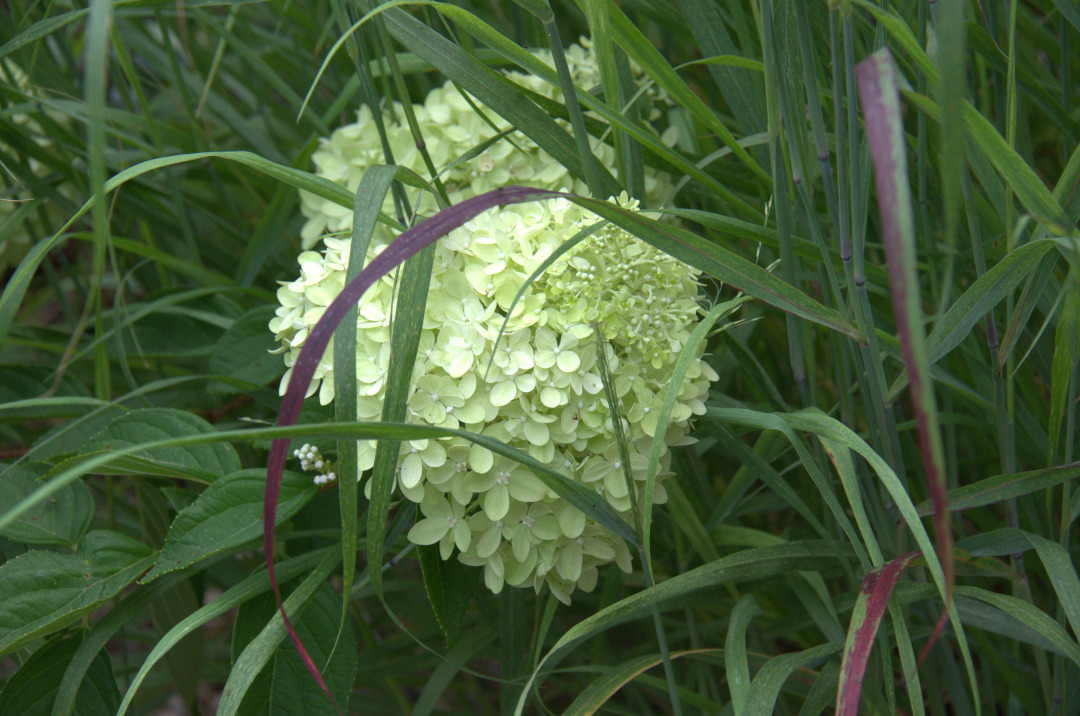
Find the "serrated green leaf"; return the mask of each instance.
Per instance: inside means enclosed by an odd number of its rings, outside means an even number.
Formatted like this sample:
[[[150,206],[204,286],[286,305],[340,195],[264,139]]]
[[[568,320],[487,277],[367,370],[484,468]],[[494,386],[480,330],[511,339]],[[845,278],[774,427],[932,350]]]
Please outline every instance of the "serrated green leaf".
[[[465,618],[472,604],[474,592],[479,581],[481,569],[465,565],[454,558],[447,560],[441,560],[438,545],[418,546],[419,559],[429,602],[448,644],[452,645],[458,639]]]
[[[77,633],[57,636],[40,648],[8,679],[0,693],[0,713],[24,716],[47,716],[52,713],[57,691],[68,664],[82,641],[82,635]],[[83,679],[76,695],[73,712],[79,716],[113,716],[120,704],[120,696],[107,650],[101,649]]]
[[[160,555],[152,570],[139,582],[147,583],[166,573],[185,568],[211,556],[229,550],[262,536],[262,513],[265,473],[260,467],[232,473],[216,481],[200,494],[193,504],[180,512],[173,521]],[[309,477],[301,473],[286,471],[283,477],[281,497],[277,518],[279,524],[291,518],[315,495],[318,489]]]
[[[94,504],[89,490],[82,481],[75,481],[65,486],[49,499],[39,503],[6,528],[0,531],[0,535],[10,540],[32,544],[65,545],[74,547],[89,527],[93,518]],[[36,463],[24,463],[0,469],[0,505],[12,505],[25,498],[41,485],[40,480],[49,470],[49,466]]]
[[[86,534],[76,551],[70,554],[34,550],[24,553],[0,566],[0,653],[7,653],[37,638],[56,631],[109,600],[151,566],[156,556],[148,546],[113,531],[99,530]]]
[[[215,433],[214,427],[203,419],[186,411],[164,408],[149,408],[131,412],[116,419],[89,440],[77,456],[66,461],[53,470],[54,474],[90,457],[170,438]],[[99,474],[136,474],[191,479],[211,483],[222,476],[240,470],[240,463],[236,451],[231,445],[220,443],[211,445],[155,448],[130,454],[116,460],[99,470]]]
[[[264,386],[285,371],[281,356],[268,352],[279,347],[267,325],[276,313],[272,306],[264,306],[252,310],[239,317],[217,342],[211,355],[208,369],[210,373],[224,376],[249,383],[256,386]],[[237,392],[237,388],[220,382],[211,385],[210,389],[222,392]]]
[[[350,622],[341,638],[337,640],[340,611],[340,595],[325,583],[314,595],[301,616],[291,620],[312,658],[321,670],[336,700],[343,709],[347,705],[357,666],[357,649]],[[250,687],[237,713],[242,716],[289,714],[335,715],[334,709],[305,667],[298,654],[291,644],[283,644]],[[238,611],[233,632],[232,652],[234,661],[248,644],[258,636],[268,621],[278,612],[273,594],[265,594],[242,605]],[[327,665],[327,660],[335,646],[332,659]]]

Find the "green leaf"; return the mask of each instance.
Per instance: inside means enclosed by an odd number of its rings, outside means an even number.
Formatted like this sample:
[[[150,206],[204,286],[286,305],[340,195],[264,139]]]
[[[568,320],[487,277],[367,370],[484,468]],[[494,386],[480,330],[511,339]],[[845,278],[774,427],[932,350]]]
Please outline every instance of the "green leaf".
[[[288,646],[283,653],[281,647],[287,634],[292,630],[295,643],[310,643],[318,652],[308,654],[314,659],[315,669],[322,669],[326,664],[326,655],[330,651],[324,639],[323,621],[329,619],[331,638],[336,640],[340,599],[334,595],[316,611],[322,614],[313,617],[313,631],[305,635],[306,639],[295,632],[295,625],[287,628],[281,612],[267,595],[269,622],[264,618],[260,623],[265,623],[237,656],[238,650],[234,650],[235,659],[223,692],[218,711],[219,716],[234,716],[242,712],[247,695],[256,684],[266,666],[287,654],[298,654]],[[291,614],[290,626],[301,620],[314,595],[340,563],[341,550],[331,550],[325,554],[317,566],[284,601],[284,611]],[[302,681],[294,681],[297,695],[311,700],[294,713],[310,713],[307,709],[332,707],[297,655],[298,662],[280,662],[281,667],[295,673]],[[247,708],[254,707],[263,713],[265,690],[256,687],[254,704],[249,704]],[[329,693],[340,693],[342,683],[335,678],[334,690]],[[352,686],[350,678],[346,686]],[[274,688],[273,680],[268,688]]]
[[[125,475],[151,475],[195,480],[212,483],[222,476],[240,470],[240,461],[232,445],[223,444],[155,448],[126,455],[109,463],[108,467],[97,470],[99,474]],[[149,408],[131,412],[118,418],[97,434],[84,446],[79,455],[60,464],[53,472],[63,470],[90,457],[128,448],[137,447],[141,444],[169,438],[214,433],[216,429],[203,419],[186,411],[164,408]]]
[[[480,568],[464,565],[453,557],[449,560],[441,560],[438,545],[417,547],[425,586],[429,601],[448,644],[452,645],[459,637],[465,617],[470,609],[481,572]]]
[[[770,659],[759,669],[752,682],[746,698],[746,707],[743,712],[743,716],[767,716],[774,713],[777,698],[783,685],[794,672],[801,669],[809,669],[842,649],[842,643],[836,642],[824,644],[798,652],[779,655]]]
[[[167,573],[187,567],[213,555],[229,551],[262,535],[262,514],[265,473],[260,467],[232,473],[216,481],[200,494],[193,504],[180,512],[173,521],[160,555],[152,570],[139,582],[147,583]],[[308,475],[286,470],[283,478],[280,502],[277,518],[278,525],[291,518],[319,491]]]
[[[557,641],[532,673],[517,703],[515,714],[520,715],[527,699],[542,670],[556,656],[578,641],[648,612],[650,608],[706,588],[728,583],[743,583],[782,575],[792,571],[809,571],[825,569],[839,564],[838,559],[851,557],[851,552],[836,542],[810,540],[754,549],[744,550],[683,573],[649,588],[645,589],[604,608],[570,628]]]
[[[187,634],[244,603],[255,595],[269,593],[270,581],[266,570],[261,570],[228,589],[220,596],[189,615],[176,625],[156,643],[140,667],[138,672],[132,680],[116,715],[123,716],[151,668],[161,660]],[[279,577],[286,580],[307,572],[331,550],[327,549],[307,553],[279,563],[276,571]],[[152,591],[158,585],[153,585],[147,588]],[[168,583],[167,579],[157,584]],[[341,550],[335,550],[339,555]]]
[[[1051,377],[1050,411],[1048,425],[1048,462],[1053,463],[1058,461],[1058,446],[1061,441],[1061,434],[1069,400],[1071,382],[1075,367],[1080,359],[1080,268],[1074,266],[1066,285],[1062,290],[1066,292],[1063,306],[1059,316],[1055,339]],[[1077,386],[1073,386],[1071,394],[1075,397]]]
[[[214,348],[209,362],[208,371],[213,374],[221,375],[258,386],[264,386],[283,372],[284,368],[280,355],[268,352],[279,347],[267,326],[276,313],[272,306],[264,306],[252,310],[239,317],[234,323],[220,338]],[[210,385],[207,389],[228,393],[237,392],[237,388],[218,382]]]
[[[338,704],[345,710],[357,668],[357,646],[350,622],[339,640],[340,595],[328,584],[323,584],[315,593],[300,617],[291,620],[313,660],[320,669]],[[236,713],[243,716],[295,714],[335,716],[336,712],[315,681],[311,677],[292,644],[282,644],[274,656],[251,685]],[[242,605],[238,610],[233,632],[232,653],[235,661],[246,646],[256,638],[270,619],[278,612],[273,594],[265,594]],[[332,651],[334,656],[327,664]]]
[[[659,655],[652,654],[634,658],[611,667],[604,668],[601,675],[595,679],[578,695],[570,706],[563,712],[563,716],[590,716],[598,712],[610,698],[624,686],[646,671],[662,663],[664,659]],[[723,655],[723,650],[714,648],[674,652],[668,656],[673,660],[689,655],[708,654]]]
[[[34,550],[24,553],[0,566],[0,654],[9,652],[37,638],[56,631],[111,599],[152,565],[156,556],[149,547],[116,532],[101,530],[86,534],[76,551],[70,554]]]
[[[744,594],[731,611],[725,638],[725,658],[724,662],[732,708],[736,716],[742,716],[747,703],[751,682],[747,650],[747,632],[753,617],[763,612],[752,594]]]
[[[68,664],[82,641],[82,634],[57,635],[34,652],[6,682],[0,694],[0,713],[24,716],[47,716],[52,713],[57,691]],[[107,651],[102,648],[97,654],[79,687],[75,701],[75,713],[79,716],[113,716],[120,703],[120,695]]]
[[[66,485],[49,499],[39,503],[7,527],[0,531],[0,535],[14,541],[32,544],[65,545],[75,547],[93,520],[94,504],[89,490],[82,481],[75,481]],[[12,505],[25,498],[41,485],[40,478],[48,472],[49,466],[36,463],[24,463],[14,465],[0,473],[0,505]]]
[[[1045,469],[1013,474],[997,475],[974,483],[950,490],[947,495],[949,510],[954,512],[977,508],[1041,491],[1080,477],[1080,462]],[[925,516],[933,513],[933,507],[930,501],[925,501],[917,506],[920,515]]]

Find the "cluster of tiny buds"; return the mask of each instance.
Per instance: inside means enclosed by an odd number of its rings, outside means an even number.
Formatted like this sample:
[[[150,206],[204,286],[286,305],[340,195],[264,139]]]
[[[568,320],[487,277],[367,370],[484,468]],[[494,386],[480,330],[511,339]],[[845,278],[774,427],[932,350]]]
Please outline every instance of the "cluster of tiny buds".
[[[305,444],[298,449],[293,451],[293,455],[301,461],[301,469],[305,471],[320,470],[329,466],[316,446]],[[314,476],[313,481],[316,485],[324,485],[337,480],[336,473],[332,471],[328,471],[325,473],[321,473]]]

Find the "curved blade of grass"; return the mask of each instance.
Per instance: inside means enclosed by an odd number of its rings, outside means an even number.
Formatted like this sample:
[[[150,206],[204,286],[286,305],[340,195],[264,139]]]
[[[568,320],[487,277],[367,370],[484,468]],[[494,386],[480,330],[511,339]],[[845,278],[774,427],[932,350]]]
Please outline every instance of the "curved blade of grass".
[[[407,405],[426,306],[434,253],[430,246],[407,260],[400,275],[400,287],[391,330],[391,352],[382,415],[384,421],[405,422]],[[381,441],[377,446],[371,481],[371,494],[368,508],[367,543],[369,564],[381,564],[385,541],[387,519],[399,456],[399,443],[395,441]],[[372,586],[378,596],[382,598],[382,584],[381,573],[372,573]]]
[[[833,490],[831,485],[807,447],[795,433],[789,419],[791,415],[762,413],[757,411],[740,409],[708,409],[705,416],[716,418],[724,422],[750,426],[760,429],[775,430],[783,434],[795,449],[804,468],[810,476],[815,487],[825,502],[844,535],[850,543],[864,569],[869,569],[875,562],[868,553],[868,548],[877,550],[874,544],[864,545]],[[827,538],[830,534],[815,517],[810,523],[823,538]]]
[[[702,589],[728,583],[739,583],[777,576],[796,570],[805,571],[819,570],[837,566],[837,560],[852,555],[848,550],[835,542],[817,541],[803,541],[741,551],[684,573],[621,600],[599,611],[567,630],[550,649],[530,676],[515,708],[515,716],[520,716],[531,691],[545,666],[572,645],[581,640],[635,617],[648,613],[651,608]]]
[[[358,483],[360,476],[357,461],[357,448],[355,439],[337,441],[339,510],[342,522],[342,554],[343,564],[342,587],[343,599],[340,623],[342,632],[348,622],[348,604],[355,573],[358,529],[357,525]],[[362,270],[376,223],[397,171],[395,167],[376,165],[364,171],[355,196],[349,262],[346,275],[346,283],[351,282]],[[357,308],[354,303],[334,333],[334,403],[335,419],[339,422],[351,422],[357,420],[357,394],[355,389]]]
[[[858,64],[856,71],[875,177],[885,250],[888,260],[891,294],[904,359],[912,389],[912,404],[915,415],[928,490],[935,505],[935,530],[946,583],[946,601],[950,600],[954,579],[951,526],[947,513],[946,480],[944,452],[928,352],[924,336],[916,252],[915,230],[896,70],[888,49],[884,48]],[[986,314],[984,310],[973,321]]]
[[[956,590],[957,595],[979,600],[1004,612],[1027,627],[1035,634],[1048,641],[1050,646],[1080,666],[1080,647],[1063,626],[1036,606],[1025,600],[1011,595],[1002,594],[981,588],[966,586],[958,586]]]
[[[921,555],[917,552],[911,552],[889,562],[868,574],[863,581],[853,612],[843,656],[837,693],[836,712],[839,716],[853,716],[858,713],[863,677],[880,622],[901,572],[917,557]]]
[[[274,655],[288,632],[295,644],[299,639],[287,615],[287,610],[298,616],[337,566],[341,559],[341,550],[333,549],[326,553],[313,571],[309,573],[283,604],[278,597],[279,611],[266,625],[257,637],[247,645],[231,669],[220,700],[217,713],[222,716],[234,716],[238,712],[249,687]],[[341,712],[322,676],[320,667],[316,665],[306,651],[298,644],[301,657],[313,677],[339,713]],[[268,560],[268,573],[272,589],[277,592],[274,574],[270,567],[272,563]]]
[[[24,258],[6,285],[0,299],[0,348],[4,345],[12,322],[36,269],[46,255],[66,237],[65,232],[94,205],[123,184],[144,174],[158,169],[209,158],[220,158],[242,164],[304,191],[310,192],[346,207],[352,207],[353,196],[342,187],[324,178],[270,161],[250,152],[236,151],[221,152],[201,152],[154,159],[142,162],[119,173],[104,183],[101,194],[92,197],[50,238],[41,240]]]
[[[889,493],[923,554],[927,566],[950,615],[950,619],[957,636],[957,642],[969,679],[975,684],[975,670],[958,612],[948,595],[944,573],[928,534],[905,487],[888,463],[855,433],[838,421],[816,410],[808,410],[803,412],[784,414],[783,418],[792,429],[810,432],[846,447],[865,459],[877,475],[882,484]],[[744,411],[721,409],[710,409],[708,413],[724,419],[733,419],[728,417],[752,411]]]
[[[1080,477],[1080,461],[1064,465],[1022,473],[999,475],[951,490],[948,494],[948,507],[950,511],[956,512],[985,506],[1048,489]],[[929,500],[916,506],[921,517],[933,514],[934,509]]]
[[[729,615],[728,626],[725,638],[724,663],[731,703],[735,716],[743,716],[747,704],[751,681],[749,665],[747,655],[746,633],[753,617],[763,613],[761,608],[752,594],[745,594],[737,602]]]
[[[591,716],[601,709],[621,688],[631,682],[639,675],[664,662],[663,656],[654,654],[637,657],[606,669],[603,674],[595,679],[582,691],[578,695],[568,708],[563,712],[563,716]],[[724,650],[715,648],[704,648],[670,653],[668,657],[672,660],[689,655],[704,654],[722,655]]]
[[[779,655],[769,660],[759,669],[750,686],[742,716],[768,716],[774,713],[777,698],[784,684],[792,674],[801,669],[809,669],[843,649],[842,643],[836,642],[815,646],[800,652]]]
[[[642,540],[644,552],[651,562],[651,542],[652,510],[656,479],[661,454],[665,447],[664,438],[670,423],[671,415],[686,373],[692,360],[695,360],[699,347],[709,334],[716,322],[723,316],[728,315],[750,299],[746,297],[740,297],[729,301],[716,304],[694,328],[680,353],[672,370],[657,419],[648,462],[642,509]]]

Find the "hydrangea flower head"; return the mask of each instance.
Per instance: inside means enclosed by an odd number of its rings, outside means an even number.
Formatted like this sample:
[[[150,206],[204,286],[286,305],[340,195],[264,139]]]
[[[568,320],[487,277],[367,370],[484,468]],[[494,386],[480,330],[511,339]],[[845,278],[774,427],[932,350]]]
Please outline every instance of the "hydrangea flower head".
[[[699,314],[697,272],[618,228],[607,224],[562,256],[525,289],[521,300],[511,308],[513,298],[540,264],[578,232],[600,222],[598,217],[564,198],[488,210],[437,243],[426,315],[407,405],[408,422],[463,429],[497,438],[593,488],[621,513],[629,515],[632,504],[597,363],[605,360],[619,397],[634,489],[642,491],[653,438],[659,437],[666,446],[687,443],[690,417],[704,413],[708,386],[718,375],[697,355],[680,388],[668,431],[658,437],[656,417],[674,365]],[[461,438],[403,442],[396,484],[404,496],[420,505],[420,515],[408,538],[419,544],[439,544],[444,557],[457,550],[461,562],[483,566],[486,583],[496,593],[505,585],[547,586],[564,601],[576,589],[591,589],[599,566],[614,561],[629,570],[630,556],[621,540],[553,493],[524,467]],[[290,368],[281,383],[283,391],[308,331],[343,285],[350,243],[328,237],[325,250],[300,255],[301,277],[279,288],[280,306],[271,324]],[[356,377],[359,417],[378,420],[385,391],[393,282],[388,276],[367,292],[358,311]],[[307,393],[328,404],[334,397],[332,350],[327,349]],[[359,443],[359,466],[364,471],[374,464],[375,441]],[[671,458],[665,449],[654,501],[665,502],[663,482]],[[618,201],[631,210],[637,204],[623,195]],[[384,246],[373,244],[368,258],[378,254]]]
[[[718,376],[697,352],[680,386],[669,426],[661,433],[656,416],[668,388],[671,370],[699,316],[698,272],[565,198],[488,209],[437,242],[428,297],[406,412],[407,422],[466,430],[501,440],[592,489],[629,520],[634,500],[630,492],[642,493],[653,440],[664,446],[653,502],[665,502],[671,446],[689,443],[690,418],[704,413],[708,387]],[[565,603],[576,589],[592,590],[601,566],[614,562],[629,573],[632,559],[624,541],[558,496],[524,466],[461,438],[401,442],[395,488],[420,508],[407,539],[419,545],[439,545],[441,556],[482,567],[486,585],[496,594],[506,585],[548,589]],[[466,161],[457,160],[507,127],[448,83],[415,108],[426,144],[454,202],[507,183],[585,191],[559,164],[522,136],[497,141]],[[351,245],[335,233],[351,228],[352,212],[304,194],[304,251],[299,258],[300,275],[278,289],[279,308],[271,324],[288,368],[280,386],[283,393],[311,328],[343,288]],[[368,290],[358,307],[355,381],[359,420],[380,419],[388,369],[394,278],[387,275]],[[314,156],[319,173],[353,191],[365,169],[384,160],[368,109],[357,123],[337,130]],[[334,399],[333,345],[325,351],[306,394],[326,404]],[[386,127],[398,163],[423,172],[410,132],[393,121]],[[587,47],[574,46],[567,52],[576,85],[590,88],[600,81]],[[630,464],[624,466],[601,374],[606,367],[618,399]],[[303,447],[297,456],[326,483],[330,465]],[[568,241],[588,230],[593,232],[530,281],[530,277]],[[373,467],[376,441],[358,442],[359,470]],[[368,262],[394,237],[379,226],[368,248]],[[558,91],[535,78],[513,75],[522,85],[553,98]],[[650,171],[645,188],[654,196],[671,188],[667,178]],[[611,147],[597,143],[597,157],[611,165]],[[639,205],[624,194],[614,201],[632,211]]]

